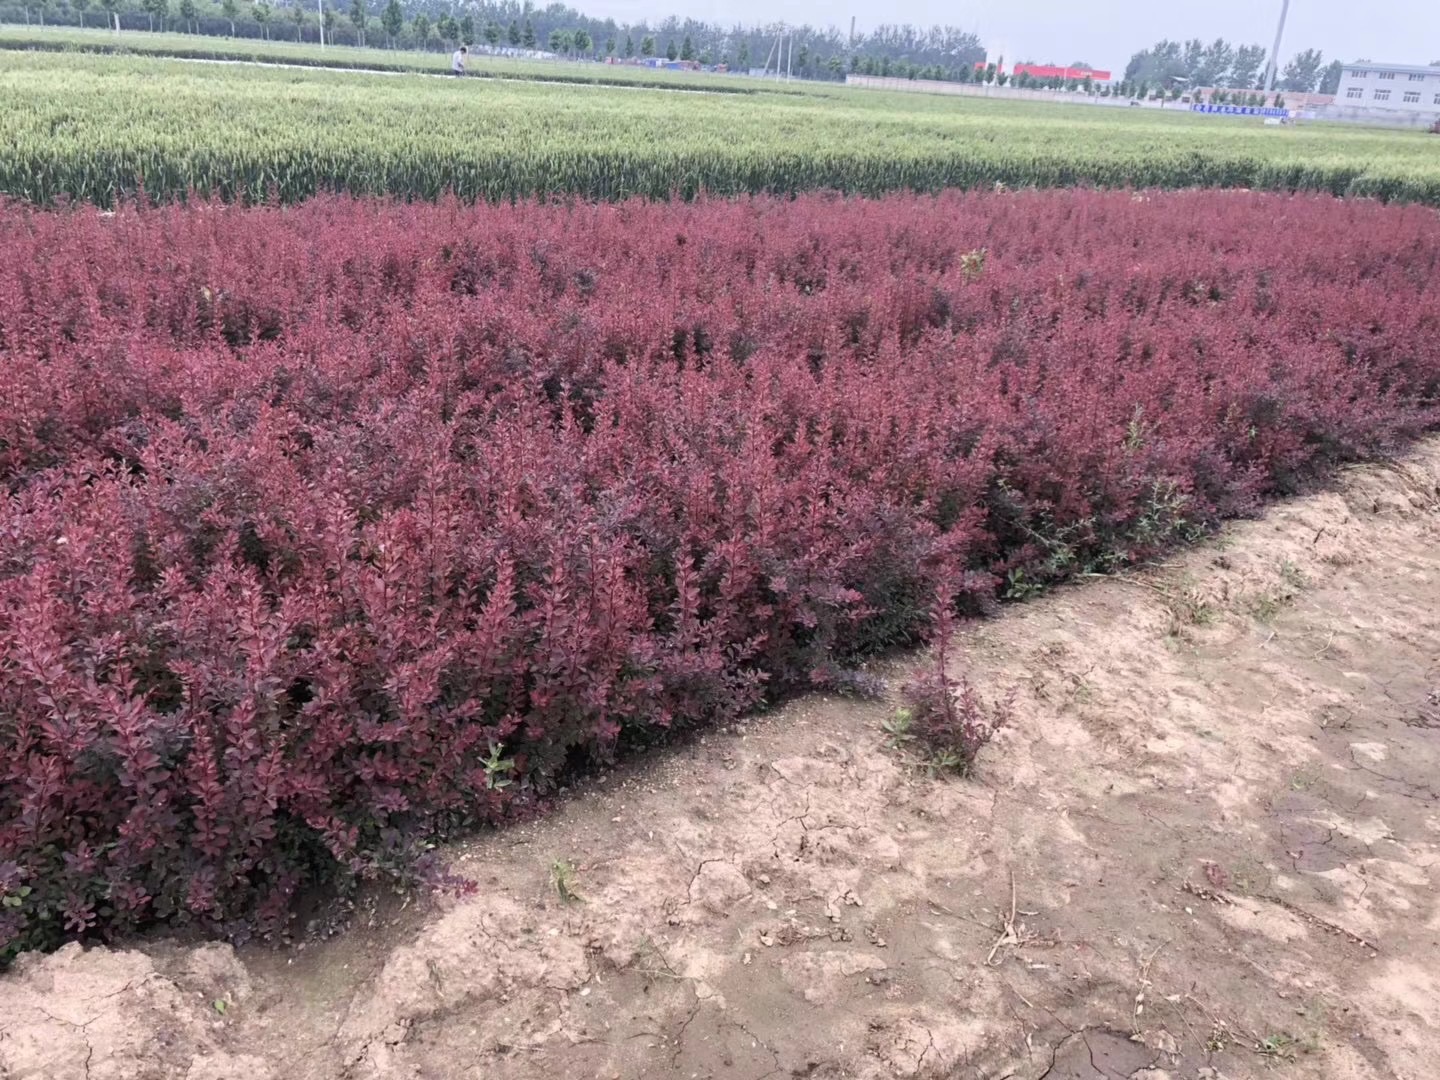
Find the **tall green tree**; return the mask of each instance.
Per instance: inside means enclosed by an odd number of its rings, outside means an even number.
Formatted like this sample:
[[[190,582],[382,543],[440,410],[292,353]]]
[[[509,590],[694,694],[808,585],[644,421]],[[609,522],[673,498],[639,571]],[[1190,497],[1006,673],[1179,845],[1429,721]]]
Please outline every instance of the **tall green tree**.
[[[497,46],[501,36],[501,30],[498,24],[493,21],[488,21],[484,29],[484,37],[488,45],[492,47]]]
[[[1191,85],[1201,87],[1222,87],[1228,85],[1235,60],[1235,49],[1224,39],[1218,38],[1203,50],[1197,69],[1190,73]]]
[[[162,19],[161,28],[164,29],[163,21],[165,14],[168,14],[168,0],[142,0],[142,9],[146,12],[149,24],[149,29],[153,32],[155,28],[155,21],[157,17]]]
[[[1335,95],[1338,91],[1343,72],[1343,64],[1338,60],[1331,63],[1325,70],[1320,81],[1319,93],[1329,95]]]
[[[522,43],[526,49],[535,49],[537,40],[534,28],[529,18],[526,18],[522,30]]]
[[[1266,58],[1266,49],[1259,45],[1241,45],[1236,50],[1228,84],[1230,88],[1252,90],[1257,87],[1260,74]]]
[[[475,41],[475,28],[473,15],[467,13],[457,22],[458,34],[461,43],[468,46]]]
[[[1308,49],[1298,54],[1284,67],[1279,85],[1281,90],[1303,93],[1314,92],[1320,81],[1323,65],[1323,55],[1319,50]]]
[[[551,30],[548,39],[548,47],[551,52],[557,53],[561,52],[562,42],[562,33],[558,28]]]
[[[509,25],[507,39],[510,46],[517,47],[521,44],[522,38],[520,27],[517,21],[512,20]]]
[[[357,42],[362,48],[365,44],[366,30],[368,22],[367,0],[352,0],[348,16],[357,33]]]
[[[1164,40],[1134,54],[1126,68],[1123,81],[1133,85],[1142,82],[1172,90],[1178,86],[1251,89],[1259,84],[1266,55],[1265,49],[1258,45],[1233,46],[1224,39],[1217,38],[1207,46],[1197,38],[1184,43]]]
[[[91,5],[91,0],[71,0],[71,7],[76,11],[82,30],[85,26],[85,14]]]
[[[575,31],[573,38],[573,48],[577,54],[588,56],[593,47],[593,40],[588,32],[583,28]]]
[[[412,22],[412,32],[421,51],[427,49],[432,29],[430,19],[423,12],[416,15]]]
[[[186,33],[195,33],[198,10],[194,0],[180,0],[177,10],[179,15],[184,22]]]
[[[748,40],[742,40],[738,49],[736,62],[737,68],[742,71],[748,71],[750,64],[750,49]]]
[[[623,56],[628,59],[635,55],[635,44],[632,36],[627,33],[624,46]]]
[[[1182,44],[1174,41],[1162,40],[1150,48],[1136,53],[1132,56],[1125,71],[1125,80],[1130,81],[1165,84],[1176,78],[1188,77],[1189,73]]]
[[[399,0],[389,0],[382,12],[380,18],[381,25],[387,36],[387,44],[394,49],[396,39],[404,28],[404,12]]]
[[[687,61],[692,61],[695,57],[695,50],[691,35],[686,34],[682,43],[679,55],[679,59]]]
[[[446,13],[435,20],[435,29],[441,40],[448,46],[455,41],[458,31],[458,27],[455,20],[450,14]]]
[[[656,52],[655,40],[653,36],[646,35],[642,40],[641,45],[641,55],[646,58],[653,57]]]
[[[1186,41],[1183,48],[1184,78],[1193,78],[1195,73],[1201,70],[1205,58],[1206,48],[1202,40],[1196,38]]]
[[[235,35],[235,25],[236,21],[239,17],[239,0],[221,0],[220,7],[222,17],[228,21],[230,28],[230,35],[233,39]]]
[[[668,60],[673,62],[678,59],[678,51],[673,39],[667,40],[666,51],[666,56]]]
[[[613,34],[606,38],[605,51],[607,56],[612,57],[614,56],[616,49],[616,40]]]
[[[268,28],[273,16],[273,9],[267,0],[256,0],[252,8],[252,16],[262,29],[262,38],[268,41]]]

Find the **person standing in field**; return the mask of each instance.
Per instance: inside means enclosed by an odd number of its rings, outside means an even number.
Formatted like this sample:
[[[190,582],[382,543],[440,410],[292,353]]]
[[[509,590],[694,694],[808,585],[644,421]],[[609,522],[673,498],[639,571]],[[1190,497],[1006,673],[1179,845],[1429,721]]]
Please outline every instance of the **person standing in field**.
[[[468,46],[462,45],[452,54],[452,75],[457,76],[461,76],[465,75],[465,68],[468,57]]]

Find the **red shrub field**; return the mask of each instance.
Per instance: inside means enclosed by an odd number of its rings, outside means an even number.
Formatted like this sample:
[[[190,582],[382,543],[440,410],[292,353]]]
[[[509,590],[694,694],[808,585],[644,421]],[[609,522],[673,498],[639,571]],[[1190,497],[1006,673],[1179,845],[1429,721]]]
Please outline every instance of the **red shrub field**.
[[[923,638],[940,596],[964,615],[1077,572],[1126,566],[1297,485],[1330,463],[1386,452],[1440,420],[1440,218],[1425,208],[1229,193],[1143,195],[1075,192],[616,205],[409,205],[330,198],[289,209],[195,205],[101,213],[0,208],[0,470],[7,490],[0,540],[0,952],[166,920],[231,934],[276,926],[299,888],[352,875],[424,872],[419,853],[438,835],[535,808],[567,770],[680,725],[715,723],[807,686],[857,687],[860,658]]]

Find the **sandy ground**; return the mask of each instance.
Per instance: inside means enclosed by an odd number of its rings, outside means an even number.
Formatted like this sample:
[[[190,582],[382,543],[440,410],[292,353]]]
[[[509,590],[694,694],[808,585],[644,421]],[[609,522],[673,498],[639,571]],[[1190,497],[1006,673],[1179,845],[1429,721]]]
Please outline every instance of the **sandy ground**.
[[[590,781],[548,819],[451,849],[454,867],[480,884],[466,900],[369,903],[333,938],[283,950],[157,943],[26,958],[0,984],[0,1078],[218,1080],[860,1077],[1189,1080],[1275,1076],[1332,1080],[1430,1080],[1440,1049],[1440,440],[1395,465],[1346,470],[1334,490],[1286,503],[1145,575],[1087,583],[1015,608],[965,635],[967,670],[986,696],[1016,688],[1016,722],[986,751],[974,780],[937,779],[896,759],[879,726],[894,707],[814,698]]]

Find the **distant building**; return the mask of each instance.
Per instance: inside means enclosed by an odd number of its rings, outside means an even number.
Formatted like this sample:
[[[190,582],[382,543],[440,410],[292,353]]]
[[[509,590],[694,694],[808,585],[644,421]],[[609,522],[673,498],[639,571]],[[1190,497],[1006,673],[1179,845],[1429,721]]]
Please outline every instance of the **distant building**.
[[[1056,78],[1081,82],[1087,78],[1096,83],[1106,83],[1111,81],[1112,76],[1110,71],[1083,68],[1028,64],[1021,63],[1014,66],[1012,77],[1027,74],[1036,79],[1047,80]]]
[[[1346,108],[1386,110],[1397,110],[1412,114],[1431,115],[1440,114],[1440,67],[1366,63],[1345,64],[1335,99],[1335,105]]]
[[[997,61],[978,61],[974,66],[977,71],[985,71],[991,63],[995,63],[999,74],[1006,74],[1015,79],[1026,73],[1036,80],[1049,80],[1053,79],[1070,80],[1080,83],[1088,78],[1094,83],[1109,83],[1112,77],[1111,72],[1097,69],[1043,65],[1021,63],[1014,65],[1012,70],[1006,71],[1002,57]]]

